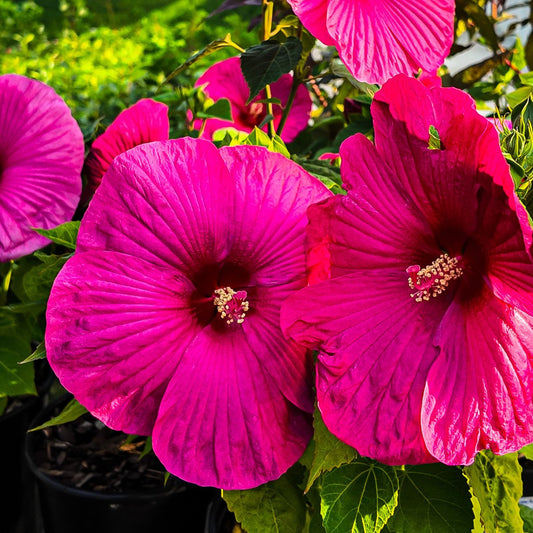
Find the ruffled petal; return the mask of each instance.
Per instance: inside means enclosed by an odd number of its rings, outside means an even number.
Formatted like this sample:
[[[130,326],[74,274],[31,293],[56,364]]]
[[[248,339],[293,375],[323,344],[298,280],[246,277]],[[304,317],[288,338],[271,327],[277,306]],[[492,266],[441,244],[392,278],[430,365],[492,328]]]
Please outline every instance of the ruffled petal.
[[[468,304],[458,301],[451,305],[441,324],[434,343],[440,347],[440,353],[429,371],[422,409],[422,429],[425,441],[430,453],[440,461],[449,464],[472,464],[477,452],[487,448],[499,455],[513,452],[533,441],[533,358],[532,317],[497,299],[485,288],[482,297]]]
[[[24,256],[49,243],[48,239],[37,234],[32,228],[49,229],[71,220],[79,201],[81,192],[81,172],[84,156],[83,136],[80,129],[62,98],[55,93],[53,89],[38,81],[14,74],[0,75],[0,262]]]
[[[100,183],[103,176],[116,156],[140,144],[154,141],[165,140],[169,139],[169,129],[168,106],[150,99],[141,99],[130,107],[122,111],[106,130],[92,143],[91,150],[87,158],[86,165],[90,188],[92,194]]]
[[[312,433],[310,415],[302,412],[285,399],[268,373],[255,346],[241,328],[222,335],[208,327],[191,344],[180,361],[174,377],[165,393],[154,429],[153,438],[154,451],[168,470],[184,480],[205,486],[214,486],[229,490],[251,488],[277,478],[296,462],[303,453]]]
[[[55,281],[47,307],[46,350],[50,365],[65,388],[73,393],[77,399],[106,424],[114,429],[136,434],[150,434],[163,395],[184,351],[201,329],[190,307],[190,296],[194,289],[190,282],[182,277],[173,269],[154,265],[134,256],[108,251],[76,253],[66,264]]]
[[[318,347],[320,352],[317,369],[317,387],[318,405],[327,426],[338,438],[357,449],[361,454],[388,464],[423,463],[433,461],[423,442],[420,426],[420,413],[427,372],[438,352],[431,342],[434,332],[446,308],[445,300],[434,299],[428,302],[418,303],[412,300],[406,279],[394,271],[385,270],[369,273],[356,272],[311,286],[289,297],[282,307],[281,321],[284,332],[291,338],[309,347]]]
[[[296,15],[308,31],[318,39],[325,45],[336,45],[335,41],[330,34],[326,22],[327,16],[328,0],[287,0]]]
[[[214,145],[207,141],[183,138],[140,145],[117,157],[110,168],[89,207],[82,222],[78,239],[78,250],[112,250],[136,256],[158,265],[169,265],[178,268],[185,277],[193,278],[200,266],[218,263],[227,255],[231,238],[228,216],[233,209],[234,182]]]
[[[395,75],[401,73],[409,75],[416,74],[420,68],[427,70],[434,70],[442,64],[450,49],[454,37],[453,30],[455,4],[453,0],[406,0],[399,4],[393,0],[354,1],[330,0],[327,4],[327,30],[335,42],[341,58],[355,77],[362,81],[381,84]]]

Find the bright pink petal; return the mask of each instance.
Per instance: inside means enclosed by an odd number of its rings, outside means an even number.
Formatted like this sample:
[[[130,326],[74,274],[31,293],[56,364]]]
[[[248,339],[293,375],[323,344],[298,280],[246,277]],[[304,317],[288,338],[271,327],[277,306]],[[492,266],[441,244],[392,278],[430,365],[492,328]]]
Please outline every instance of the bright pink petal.
[[[361,454],[388,464],[399,464],[429,462],[433,460],[425,448],[420,427],[420,410],[427,371],[438,352],[432,343],[433,332],[446,308],[444,301],[435,299],[423,306],[412,299],[404,274],[395,270],[381,270],[369,273],[355,272],[311,286],[289,297],[282,308],[282,327],[289,337],[310,347],[317,347],[321,350],[317,370],[317,385],[318,405],[327,426],[338,438],[357,449]]]
[[[154,450],[167,469],[181,478],[194,483],[232,489],[246,489],[276,479],[298,460],[304,451],[312,432],[309,416],[296,408],[283,398],[276,384],[265,370],[263,358],[269,356],[268,350],[258,349],[258,345],[250,340],[242,328],[223,335],[208,327],[191,344],[181,360],[163,399],[153,435]]]
[[[93,142],[86,162],[88,178],[90,182],[91,194],[100,183],[103,176],[116,156],[140,144],[154,141],[165,140],[169,139],[169,127],[168,108],[165,104],[149,99],[141,99],[130,107],[122,111],[106,130],[106,131]]]
[[[226,256],[229,244],[229,228],[228,211],[233,209],[234,187],[233,180],[213,144],[207,141],[185,138],[140,145],[133,150],[115,159],[99,189],[100,193],[92,200],[82,222],[78,242],[78,250],[112,250],[136,256],[159,265],[168,265],[179,268],[183,274],[192,276],[198,264],[216,263]]]
[[[291,6],[294,12],[309,32],[326,45],[334,45],[336,44],[329,32],[326,24],[328,0],[288,0],[289,5]]]
[[[400,3],[393,0],[368,0],[364,1],[328,0],[327,5],[327,29],[335,42],[341,58],[355,77],[362,81],[381,84],[398,73],[410,75],[416,74],[420,67],[424,70],[433,70],[442,64],[450,49],[454,37],[453,28],[455,3],[451,0],[406,0]]]
[[[194,289],[190,281],[178,275],[175,269],[152,264],[131,255],[107,251],[76,253],[67,263],[55,281],[48,304],[46,337],[47,357],[54,371],[65,388],[73,392],[78,400],[94,414],[112,428],[134,434],[150,434],[157,415],[160,401],[185,349],[201,328],[190,311],[189,298]]]
[[[51,88],[40,82],[14,74],[0,75],[0,261],[15,259],[28,254],[51,242],[36,233],[33,228],[49,229],[71,220],[79,201],[81,190],[81,171],[84,155],[84,145],[81,131],[65,103]]]
[[[441,352],[435,361],[428,375],[422,413],[422,429],[428,449],[439,461],[449,464],[472,464],[477,452],[487,448],[499,455],[516,451],[533,440],[533,342],[532,338],[533,318],[493,297],[486,289],[483,297],[470,304],[454,301],[444,318],[435,341],[441,348]]]

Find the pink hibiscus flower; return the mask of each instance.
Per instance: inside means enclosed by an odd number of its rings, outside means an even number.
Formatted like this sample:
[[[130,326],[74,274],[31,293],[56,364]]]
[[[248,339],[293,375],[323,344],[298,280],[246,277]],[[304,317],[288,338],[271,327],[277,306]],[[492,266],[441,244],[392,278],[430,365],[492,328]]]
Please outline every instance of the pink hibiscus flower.
[[[244,77],[240,68],[240,58],[233,57],[212,65],[196,82],[197,87],[205,85],[204,91],[212,100],[216,101],[221,98],[226,98],[230,101],[233,121],[214,119],[208,119],[202,137],[212,140],[213,132],[220,129],[231,127],[244,132],[251,132],[255,126],[259,127],[267,115],[267,105],[257,101],[266,98],[263,90],[250,104],[246,103],[249,96],[249,89]],[[291,110],[281,134],[281,138],[286,142],[291,142],[307,126],[311,110],[311,98],[307,89],[304,85],[300,85],[297,90]],[[272,97],[281,100],[281,105],[273,105],[274,127],[278,127],[283,111],[282,107],[287,104],[292,82],[292,75],[286,73],[271,86]],[[195,129],[200,129],[202,121],[198,120],[194,123]],[[268,124],[261,128],[267,132]]]
[[[419,68],[428,71],[433,71],[443,63],[452,45],[454,34],[454,0],[373,0],[287,0],[305,27],[318,39],[325,44],[337,47],[340,57],[354,76],[361,81],[381,84],[393,76],[400,73],[412,75],[418,72]]]
[[[101,136],[95,139],[86,160],[85,173],[88,179],[86,198],[88,200],[99,185],[105,173],[116,156],[138,145],[152,141],[167,140],[169,136],[169,127],[168,108],[165,104],[149,99],[142,99],[121,112]]]
[[[309,413],[313,406],[309,375],[312,362],[306,349],[284,339],[278,322],[281,300],[306,284],[304,242],[307,205],[330,196],[328,189],[290,160],[260,147],[241,146],[217,150],[210,141],[187,138],[141,145],[116,158],[91,202],[81,224],[77,251],[55,280],[47,310],[46,350],[51,365],[63,384],[83,405],[110,427],[130,433],[152,435],[154,451],[169,471],[195,484],[231,489],[249,488],[279,477],[303,452],[312,433]]]
[[[317,374],[318,404],[328,429],[362,454],[389,464],[422,463],[438,460],[448,464],[471,464],[477,451],[488,448],[497,454],[512,452],[533,441],[533,264],[530,256],[531,232],[525,212],[516,200],[509,171],[501,153],[496,128],[476,112],[472,98],[457,89],[425,88],[419,81],[400,76],[389,81],[376,95],[372,107],[375,129],[375,145],[359,134],[341,144],[341,173],[349,194],[331,198],[310,208],[309,257],[317,283],[290,297],[282,309],[282,327],[291,338],[309,347],[320,347]],[[442,149],[428,149],[429,126],[437,128]]]
[[[19,258],[47,245],[50,241],[36,233],[33,228],[49,229],[71,220],[80,199],[81,187],[81,172],[84,156],[84,146],[82,133],[65,102],[52,88],[38,81],[14,74],[0,75],[0,262]]]

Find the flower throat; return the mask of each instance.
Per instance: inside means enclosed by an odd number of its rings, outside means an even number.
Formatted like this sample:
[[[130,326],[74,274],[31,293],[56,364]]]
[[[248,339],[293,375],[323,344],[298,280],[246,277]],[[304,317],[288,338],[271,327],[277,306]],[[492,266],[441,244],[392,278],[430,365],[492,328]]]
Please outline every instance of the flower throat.
[[[415,291],[410,295],[416,302],[429,301],[431,297],[436,297],[445,291],[451,281],[459,278],[463,275],[462,260],[462,256],[450,257],[447,253],[443,253],[434,261],[429,265],[423,268],[418,265],[409,266],[406,271],[409,275],[408,283],[410,288]]]

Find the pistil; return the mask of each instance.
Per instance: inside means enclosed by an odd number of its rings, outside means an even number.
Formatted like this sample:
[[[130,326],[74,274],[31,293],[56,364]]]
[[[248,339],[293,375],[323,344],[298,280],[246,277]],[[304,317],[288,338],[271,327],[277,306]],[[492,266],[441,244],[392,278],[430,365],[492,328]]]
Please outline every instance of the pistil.
[[[418,265],[409,266],[406,271],[409,275],[408,283],[410,288],[415,291],[410,295],[416,302],[429,301],[431,297],[435,297],[443,293],[446,289],[451,281],[459,278],[463,275],[462,260],[462,256],[452,257],[445,252],[429,265],[423,268]]]
[[[246,300],[247,296],[247,292],[243,290],[235,291],[229,287],[215,289],[213,303],[215,305],[220,316],[229,325],[234,324],[243,324],[246,314],[249,310],[249,302]]]

